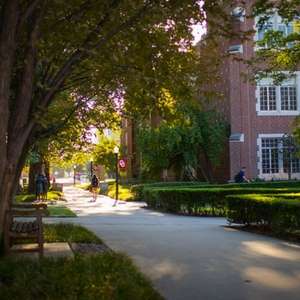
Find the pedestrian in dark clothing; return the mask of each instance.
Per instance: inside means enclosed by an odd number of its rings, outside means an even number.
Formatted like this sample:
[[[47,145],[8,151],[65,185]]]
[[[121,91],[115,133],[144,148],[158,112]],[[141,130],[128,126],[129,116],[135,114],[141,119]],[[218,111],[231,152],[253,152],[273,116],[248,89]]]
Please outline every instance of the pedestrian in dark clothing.
[[[93,175],[91,182],[91,191],[93,195],[93,200],[90,202],[95,202],[97,198],[98,191],[99,185],[99,181],[96,175]]]
[[[44,191],[45,182],[44,175],[40,173],[40,174],[37,175],[35,183],[36,191],[36,199],[37,201],[41,201],[43,197]]]
[[[236,184],[237,183],[242,183],[249,182],[249,181],[246,176],[245,174],[246,170],[245,166],[244,168],[243,166],[240,171],[238,171],[240,172],[236,174],[234,178]]]

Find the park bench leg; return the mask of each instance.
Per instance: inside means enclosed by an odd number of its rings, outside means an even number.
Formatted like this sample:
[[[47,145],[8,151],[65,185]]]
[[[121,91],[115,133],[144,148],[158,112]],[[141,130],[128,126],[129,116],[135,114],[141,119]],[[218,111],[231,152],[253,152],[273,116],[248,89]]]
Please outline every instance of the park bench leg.
[[[42,258],[44,254],[44,244],[43,231],[43,227],[42,220],[41,216],[38,216],[37,220],[39,224],[38,237],[39,254],[39,257]]]

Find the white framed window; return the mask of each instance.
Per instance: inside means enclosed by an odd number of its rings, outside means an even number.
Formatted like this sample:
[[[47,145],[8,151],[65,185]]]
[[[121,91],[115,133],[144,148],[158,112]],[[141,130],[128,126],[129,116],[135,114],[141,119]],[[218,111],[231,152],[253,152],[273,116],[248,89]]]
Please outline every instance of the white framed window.
[[[273,31],[278,31],[282,32],[283,36],[286,37],[291,34],[294,33],[298,33],[299,31],[299,21],[295,19],[294,21],[290,22],[285,21],[278,13],[279,12],[274,12],[274,14],[269,17],[264,23],[265,24],[259,24],[260,17],[258,15],[255,19],[255,24],[254,28],[256,33],[254,38],[256,42],[262,41],[264,39],[267,32],[272,30]],[[265,48],[269,48],[267,44],[265,44],[265,46],[260,45],[255,47],[255,49]],[[289,43],[288,46],[290,46]]]
[[[279,85],[275,85],[275,84],[272,78],[266,78],[262,79],[257,82],[256,95],[257,104],[256,106],[257,114],[260,116],[296,116],[300,114],[300,72],[296,72],[294,76],[284,81]]]
[[[259,86],[260,105],[260,110],[263,111],[275,111],[277,110],[276,99],[276,87],[274,86],[261,86],[260,88]]]
[[[261,139],[261,158],[262,174],[275,174],[279,173],[279,148],[280,138],[266,137],[262,138]]]
[[[296,86],[282,86],[281,88],[280,86],[281,110],[284,111],[297,111],[297,91]]]
[[[259,134],[257,141],[257,147],[258,165],[259,177],[267,180],[276,179],[287,179],[289,171],[289,155],[291,155],[290,161],[291,163],[292,178],[300,178],[300,159],[293,153],[289,153],[285,144],[282,138],[285,134]]]

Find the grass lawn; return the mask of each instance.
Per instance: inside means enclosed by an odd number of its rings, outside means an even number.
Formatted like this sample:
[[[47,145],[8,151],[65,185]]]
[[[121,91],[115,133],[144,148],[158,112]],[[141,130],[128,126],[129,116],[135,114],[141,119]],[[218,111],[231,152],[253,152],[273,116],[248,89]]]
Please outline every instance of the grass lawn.
[[[133,201],[134,196],[130,189],[131,185],[127,184],[119,184],[118,197],[119,200],[128,201]],[[116,191],[116,184],[114,183],[110,183],[108,189],[108,196],[114,199],[115,199]]]
[[[84,227],[77,225],[66,223],[59,223],[57,224],[44,224],[44,236],[45,242],[66,242],[89,243],[103,243],[101,239],[95,235],[95,234]]]
[[[18,203],[23,202],[32,202],[36,200],[36,195],[34,194],[20,194],[15,197],[15,201]],[[54,201],[63,200],[63,193],[58,191],[49,191],[47,194],[47,201]]]
[[[113,300],[159,300],[163,299],[153,288],[149,280],[144,277],[137,269],[126,255],[112,252],[107,252],[103,254],[85,256],[76,254],[74,258],[45,258],[41,260],[19,259],[13,257],[7,258],[0,258],[0,300],[29,299],[47,299],[51,300],[62,299],[77,299],[88,300],[92,299]],[[60,224],[58,225],[45,225],[45,232],[46,241],[93,242],[101,243],[100,239],[83,227],[67,224]]]
[[[60,205],[48,205],[47,210],[48,208],[49,213],[49,217],[77,217],[77,215],[72,211],[68,208],[64,206]]]
[[[76,214],[69,209],[63,205],[58,204],[60,205],[53,204],[52,206],[51,202],[59,201],[63,200],[63,193],[58,191],[51,191],[47,193],[47,201],[51,203],[49,204],[47,208],[49,212],[49,217],[76,217]],[[32,202],[36,200],[36,196],[33,194],[22,194],[16,196],[15,201],[18,203],[27,203]]]

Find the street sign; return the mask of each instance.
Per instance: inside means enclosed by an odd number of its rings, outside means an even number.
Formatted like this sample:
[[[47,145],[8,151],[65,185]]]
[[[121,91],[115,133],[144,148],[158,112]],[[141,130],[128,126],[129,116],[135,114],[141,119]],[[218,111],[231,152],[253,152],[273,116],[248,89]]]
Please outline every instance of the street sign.
[[[119,163],[119,167],[122,169],[125,169],[127,164],[126,165],[126,160],[124,159],[120,159],[118,165]]]

